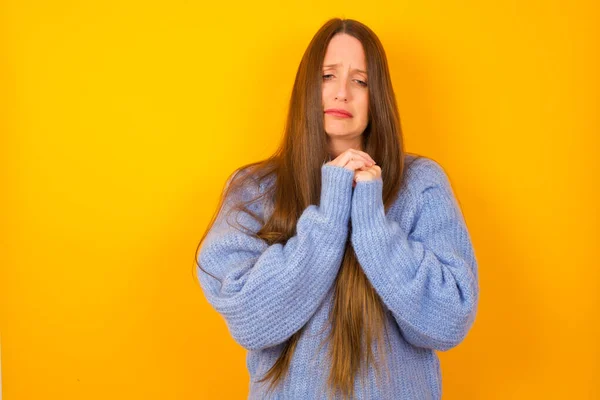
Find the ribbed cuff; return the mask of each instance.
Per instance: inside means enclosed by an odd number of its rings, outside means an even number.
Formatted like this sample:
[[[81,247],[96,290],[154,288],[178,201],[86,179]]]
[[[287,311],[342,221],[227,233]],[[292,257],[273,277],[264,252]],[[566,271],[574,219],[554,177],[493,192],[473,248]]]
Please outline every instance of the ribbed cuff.
[[[352,199],[352,183],[354,176],[354,172],[343,167],[324,164],[321,168],[322,177],[321,188],[320,208],[325,216],[335,223],[347,224],[350,217],[350,210]]]
[[[358,181],[354,190],[352,201],[352,208],[351,215],[353,232],[362,231],[366,230],[370,231],[374,230],[380,232],[385,232],[386,216],[382,196],[383,183],[380,179],[368,181]]]

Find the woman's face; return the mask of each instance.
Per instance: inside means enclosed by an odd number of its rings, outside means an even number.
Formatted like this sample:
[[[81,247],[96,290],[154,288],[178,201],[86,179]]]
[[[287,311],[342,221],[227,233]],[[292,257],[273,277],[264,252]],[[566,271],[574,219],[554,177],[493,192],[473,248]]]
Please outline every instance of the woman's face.
[[[368,123],[368,93],[365,55],[361,42],[352,36],[342,33],[334,36],[330,41],[326,51],[323,66],[322,99],[324,115],[324,127],[327,134],[331,137],[342,137],[346,139],[354,138],[362,134]],[[351,115],[349,116],[331,111],[333,109],[343,110]]]

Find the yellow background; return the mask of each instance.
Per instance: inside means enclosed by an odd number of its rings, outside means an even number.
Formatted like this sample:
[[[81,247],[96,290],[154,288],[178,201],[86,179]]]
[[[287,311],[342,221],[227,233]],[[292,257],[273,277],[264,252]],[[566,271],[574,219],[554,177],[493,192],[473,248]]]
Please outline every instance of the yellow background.
[[[408,150],[437,159],[447,171],[463,209],[479,260],[481,295],[478,317],[466,340],[457,348],[441,354],[444,399],[599,399],[598,258],[598,7],[595,1],[368,1],[235,3],[188,1],[5,1],[0,5],[2,143],[1,268],[2,379],[4,400],[41,399],[241,399],[247,396],[248,379],[244,350],[231,339],[223,319],[207,303],[193,274],[195,247],[213,212],[225,179],[237,166],[268,156],[279,142],[296,69],[313,34],[331,16],[355,18],[369,25],[379,36],[387,50]]]

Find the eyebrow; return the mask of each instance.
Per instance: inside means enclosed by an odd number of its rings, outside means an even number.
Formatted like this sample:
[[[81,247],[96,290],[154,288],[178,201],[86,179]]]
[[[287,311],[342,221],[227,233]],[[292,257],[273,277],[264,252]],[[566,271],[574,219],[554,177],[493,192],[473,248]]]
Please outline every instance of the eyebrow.
[[[337,67],[341,64],[338,63],[336,64],[324,65],[323,68],[328,68]],[[355,68],[355,69],[352,70],[355,71],[365,74],[367,74],[367,72],[363,70]]]

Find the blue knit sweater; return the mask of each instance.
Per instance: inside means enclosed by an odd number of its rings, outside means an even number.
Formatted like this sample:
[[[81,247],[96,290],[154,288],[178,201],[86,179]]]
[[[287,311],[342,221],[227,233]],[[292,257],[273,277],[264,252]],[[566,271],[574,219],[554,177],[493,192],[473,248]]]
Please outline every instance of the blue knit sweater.
[[[332,305],[333,285],[341,264],[345,243],[349,239],[365,274],[385,305],[391,350],[386,356],[392,379],[377,387],[373,369],[369,371],[365,386],[357,375],[355,389],[356,399],[440,399],[442,390],[440,364],[435,350],[445,351],[461,343],[473,324],[478,304],[479,290],[477,263],[467,227],[447,175],[442,167],[432,159],[421,157],[405,169],[405,182],[392,207],[385,213],[382,197],[383,181],[360,181],[352,188],[354,172],[341,167],[322,164],[320,204],[307,207],[297,222],[295,235],[284,244],[271,245],[229,226],[224,216],[233,202],[252,198],[266,188],[266,184],[246,187],[227,198],[198,255],[198,263],[222,282],[198,269],[198,279],[208,301],[223,317],[233,338],[247,350],[247,366],[250,376],[249,399],[327,399],[326,382],[329,369],[326,359],[327,345],[318,350],[320,342],[328,332],[328,315]],[[275,362],[287,338],[306,325],[305,330],[298,343],[283,383],[267,396],[265,390],[267,383],[256,383]],[[261,225],[245,213],[230,218],[257,232]],[[271,210],[267,202],[252,210],[267,219]],[[407,154],[405,158],[407,165],[415,156]]]

